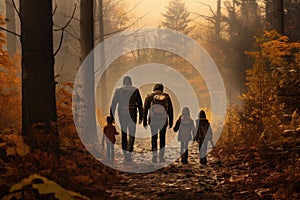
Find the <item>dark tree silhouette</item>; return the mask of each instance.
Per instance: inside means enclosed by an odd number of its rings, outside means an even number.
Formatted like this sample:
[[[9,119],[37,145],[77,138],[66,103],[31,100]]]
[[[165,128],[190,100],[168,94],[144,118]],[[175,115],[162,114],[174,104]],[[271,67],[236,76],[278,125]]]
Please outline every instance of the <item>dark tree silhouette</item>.
[[[284,34],[284,13],[283,4],[283,0],[267,0],[266,3],[266,13],[267,29],[271,30],[274,29],[279,33],[282,34]]]
[[[166,13],[164,14],[162,14],[164,18],[164,20],[162,23],[162,27],[174,30],[182,33],[187,35],[188,34],[191,32],[192,28],[193,27],[189,27],[189,22],[190,24],[191,20],[189,17],[190,13],[187,9],[184,2],[180,0],[171,0],[166,8]]]
[[[300,20],[298,20],[300,17],[300,11],[299,13],[300,7],[300,1],[293,1],[289,0],[284,2],[285,14],[284,18],[285,26],[285,33],[289,38],[292,41],[300,41]]]
[[[83,105],[82,105],[84,109],[83,113],[87,114],[87,119],[85,119],[87,125],[83,127],[83,131],[85,143],[93,144],[97,141],[96,128],[96,117],[94,85],[94,63],[93,59],[89,59],[86,65],[84,65],[83,72],[83,77],[82,94],[85,98]],[[94,47],[94,23],[93,0],[81,0],[80,7],[80,34],[81,56],[81,62],[83,62],[86,57],[91,53]]]
[[[22,60],[21,62],[22,66],[22,131],[28,144],[33,148],[41,148],[49,152],[57,153],[58,143],[56,139],[55,139],[58,134],[56,123],[57,119],[55,93],[54,68],[53,43],[53,37],[52,4],[51,0],[42,1],[38,0],[26,1],[28,0],[20,0],[20,8],[21,30]],[[43,134],[46,137],[38,137],[44,139],[39,139],[35,136]],[[50,145],[43,145],[47,143]]]

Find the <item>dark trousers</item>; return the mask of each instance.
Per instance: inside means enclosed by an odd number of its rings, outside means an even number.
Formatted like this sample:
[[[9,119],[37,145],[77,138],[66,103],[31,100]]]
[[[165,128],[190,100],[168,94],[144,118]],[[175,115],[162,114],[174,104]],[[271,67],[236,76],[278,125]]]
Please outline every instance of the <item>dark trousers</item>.
[[[164,158],[164,150],[166,138],[166,131],[167,125],[164,125],[161,129],[161,126],[151,125],[150,124],[151,132],[151,142],[153,154],[153,156],[157,156],[157,146],[158,135],[159,137],[159,141],[160,145],[159,156],[160,158]]]
[[[107,143],[107,159],[108,161],[112,161],[113,163],[114,159],[114,144],[112,143]]]
[[[208,140],[206,139],[200,139],[199,144],[199,146],[200,158],[204,158],[205,157],[207,152]]]
[[[190,142],[186,141],[181,141],[181,152],[180,150],[181,156],[181,161],[182,161],[186,162],[188,159],[188,143]]]
[[[120,122],[122,135],[122,147],[123,151],[126,151],[133,152],[134,141],[135,141],[136,126],[135,122],[133,122],[131,118],[125,117],[127,118],[120,118]],[[128,137],[129,135],[129,139],[128,141]]]
[[[210,142],[213,148],[215,146],[212,138],[208,138],[208,140],[207,145],[209,141]]]
[[[200,163],[202,164],[206,164],[207,163],[206,152],[207,154],[208,139],[206,138],[204,139],[203,137],[201,140],[200,138],[199,145]]]

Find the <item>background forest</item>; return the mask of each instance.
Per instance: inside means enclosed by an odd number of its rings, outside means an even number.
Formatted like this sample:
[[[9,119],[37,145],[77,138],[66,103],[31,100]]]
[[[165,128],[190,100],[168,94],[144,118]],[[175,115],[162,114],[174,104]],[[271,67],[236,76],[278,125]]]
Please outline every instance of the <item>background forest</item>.
[[[126,1],[116,0],[51,0],[43,1],[37,0],[27,1],[1,0],[0,27],[0,167],[0,196],[4,199],[100,199],[112,197],[124,199],[122,190],[119,196],[108,192],[112,185],[126,184],[126,175],[107,167],[93,157],[84,147],[77,134],[72,115],[72,92],[74,80],[81,63],[94,47],[106,39],[125,30],[142,28],[147,26],[142,19],[148,14],[140,16],[135,10],[139,3],[133,5]],[[161,17],[159,28],[171,29],[190,36],[206,49],[217,65],[224,80],[227,96],[227,114],[221,137],[216,146],[210,153],[219,169],[217,175],[226,189],[219,195],[220,199],[300,199],[300,190],[299,150],[300,118],[300,0],[216,0],[216,7],[202,4],[210,9],[210,15],[190,11],[183,0],[170,0]],[[187,61],[176,55],[156,49],[143,49],[131,52],[118,58],[105,72],[94,95],[100,106],[92,109],[98,114],[91,121],[99,119],[102,125],[107,114],[114,84],[129,70],[138,65],[153,62],[165,64],[173,68],[187,78],[195,91],[202,108],[207,110],[211,118],[209,94],[203,79]],[[149,90],[150,86],[141,89],[143,96]],[[181,109],[176,106],[175,117],[179,115]],[[98,138],[89,138],[91,142]],[[168,199],[167,195],[161,199]]]

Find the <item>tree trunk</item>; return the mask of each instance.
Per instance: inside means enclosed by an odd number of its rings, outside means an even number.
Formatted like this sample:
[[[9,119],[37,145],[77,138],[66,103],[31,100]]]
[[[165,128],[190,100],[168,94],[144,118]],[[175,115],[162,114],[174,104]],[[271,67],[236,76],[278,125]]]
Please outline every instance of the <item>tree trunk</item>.
[[[80,33],[81,57],[81,63],[93,49],[94,47],[94,37],[93,30],[94,32],[93,20],[93,0],[81,0],[80,9]]]
[[[273,0],[274,9],[273,12],[274,13],[273,15],[274,21],[273,19],[274,25],[274,29],[279,33],[283,35],[284,33],[284,13],[283,4],[283,0]]]
[[[102,78],[101,93],[102,94],[101,99],[102,103],[101,108],[104,109],[102,113],[107,113],[108,115],[109,111],[107,101],[107,86],[106,82],[108,73],[107,70],[103,73]],[[104,40],[104,19],[103,4],[103,0],[99,0],[99,32],[100,42],[101,44]],[[104,45],[102,49],[101,47],[101,53],[100,58],[101,56],[101,65],[104,65],[105,61],[105,54]]]
[[[58,132],[56,126],[57,119],[55,93],[54,68],[53,41],[52,0],[46,0],[42,1],[38,0],[20,0],[20,13],[22,21],[21,28],[22,62],[22,130],[23,134],[32,148],[39,148],[54,153],[58,153]],[[40,146],[47,143],[47,146]],[[44,133],[44,137],[40,135]]]
[[[215,31],[216,35],[219,39],[220,35],[221,29],[221,0],[218,0],[217,3],[217,9],[216,20]]]
[[[269,30],[275,29],[277,32],[283,35],[284,33],[284,15],[283,0],[267,0],[266,5],[266,24],[267,22],[266,28]]]
[[[15,14],[15,11],[13,6],[11,0],[5,0],[6,6],[6,17],[7,23],[6,21],[7,27],[7,29],[13,32],[16,32]],[[13,56],[16,52],[16,36],[12,34],[7,32],[7,50],[10,56]]]
[[[94,35],[93,4],[93,0],[81,0],[80,9],[80,34],[81,56],[81,62],[85,63],[82,65],[83,69],[82,78],[83,76],[82,85],[82,90],[81,94],[83,98],[83,105],[81,105],[83,110],[82,114],[87,117],[83,121],[79,122],[82,123],[82,133],[81,137],[83,140],[84,144],[89,144],[87,148],[93,148],[88,150],[94,149],[94,144],[98,141],[97,137],[95,105],[94,80],[94,60],[92,55],[88,61],[84,61],[86,57],[87,57],[89,53],[93,53],[92,51],[94,47]]]

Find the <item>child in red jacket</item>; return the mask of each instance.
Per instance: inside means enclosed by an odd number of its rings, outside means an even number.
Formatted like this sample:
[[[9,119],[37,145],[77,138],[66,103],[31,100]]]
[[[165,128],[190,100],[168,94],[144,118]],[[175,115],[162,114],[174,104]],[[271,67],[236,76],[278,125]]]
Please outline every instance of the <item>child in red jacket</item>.
[[[115,135],[119,135],[119,131],[118,133],[113,123],[113,119],[109,116],[107,116],[106,121],[107,121],[107,125],[103,128],[103,134],[104,132],[102,139],[102,143],[101,143],[104,148],[104,140],[105,140],[107,147],[107,158],[108,162],[113,163],[114,161],[114,145],[116,141]]]

